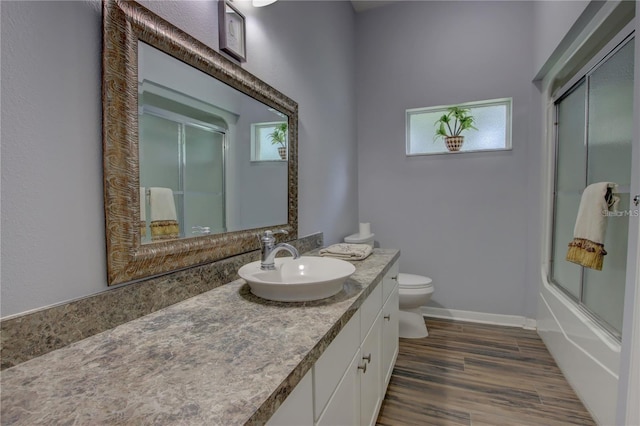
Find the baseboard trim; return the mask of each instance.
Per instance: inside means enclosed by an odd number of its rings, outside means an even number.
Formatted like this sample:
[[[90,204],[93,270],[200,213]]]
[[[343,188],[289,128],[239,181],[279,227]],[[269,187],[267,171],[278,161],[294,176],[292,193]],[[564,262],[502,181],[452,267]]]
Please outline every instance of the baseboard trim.
[[[520,327],[525,329],[536,330],[536,320],[522,316],[494,314],[470,311],[456,310],[426,306],[420,308],[422,315],[426,317],[431,317],[456,320],[479,323],[497,325],[516,327]]]

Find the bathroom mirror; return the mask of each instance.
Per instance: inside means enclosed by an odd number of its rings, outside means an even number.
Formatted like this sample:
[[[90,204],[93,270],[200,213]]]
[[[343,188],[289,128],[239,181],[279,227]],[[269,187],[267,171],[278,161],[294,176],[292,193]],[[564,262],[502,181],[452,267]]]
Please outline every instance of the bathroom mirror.
[[[224,57],[135,2],[119,0],[104,0],[103,5],[103,133],[105,209],[109,286],[217,260],[259,248],[256,234],[267,229],[286,229],[288,240],[297,238],[297,133],[298,107],[295,102]]]
[[[142,244],[169,239],[223,233],[286,224],[288,217],[287,156],[278,154],[278,146],[285,147],[288,141],[283,132],[280,144],[273,135],[278,129],[288,127],[288,116],[197,69],[143,42],[138,40],[138,134],[141,199],[140,227]],[[162,191],[168,195],[162,199]]]

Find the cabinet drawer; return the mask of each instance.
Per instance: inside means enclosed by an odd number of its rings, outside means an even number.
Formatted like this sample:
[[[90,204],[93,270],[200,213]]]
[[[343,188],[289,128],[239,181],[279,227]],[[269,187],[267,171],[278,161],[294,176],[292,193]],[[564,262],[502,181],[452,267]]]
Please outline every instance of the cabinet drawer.
[[[360,341],[362,341],[368,333],[382,307],[382,285],[378,284],[377,286],[364,302],[360,309],[361,313],[361,320]]]
[[[383,302],[385,302],[388,298],[397,284],[397,278],[399,271],[399,266],[397,260],[391,267],[389,271],[385,275],[383,279]]]
[[[352,360],[354,353],[358,350],[361,341],[359,337],[360,329],[360,309],[353,316],[320,357],[315,364],[313,368],[314,386],[315,391],[314,396],[314,408],[315,416],[314,421],[321,414],[344,373]]]

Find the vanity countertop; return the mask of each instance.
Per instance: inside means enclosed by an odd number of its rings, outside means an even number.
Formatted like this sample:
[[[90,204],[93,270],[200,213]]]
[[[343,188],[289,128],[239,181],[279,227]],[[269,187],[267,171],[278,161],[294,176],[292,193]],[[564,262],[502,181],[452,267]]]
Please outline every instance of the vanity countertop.
[[[244,280],[238,280],[3,371],[1,375],[1,402],[2,424],[174,424],[205,425],[264,424],[318,358],[399,256],[399,250],[375,249],[366,260],[352,262],[357,270],[346,282],[342,291],[331,298],[316,302],[294,303],[271,302],[255,297]]]

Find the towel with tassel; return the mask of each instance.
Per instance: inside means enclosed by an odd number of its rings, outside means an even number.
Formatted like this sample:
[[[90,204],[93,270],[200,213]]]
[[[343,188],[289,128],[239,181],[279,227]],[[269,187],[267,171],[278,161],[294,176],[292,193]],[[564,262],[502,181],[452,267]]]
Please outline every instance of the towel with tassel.
[[[143,238],[146,236],[146,187],[140,187],[139,195],[140,211],[140,222],[139,220],[140,237]]]
[[[372,252],[371,246],[367,244],[356,244],[338,243],[322,249],[319,252],[320,256],[324,256],[337,258],[345,260],[362,260],[369,256]]]
[[[574,229],[574,238],[569,244],[566,260],[596,270],[602,270],[604,257],[607,253],[604,247],[604,243],[607,224],[607,213],[615,210],[620,199],[616,194],[618,185],[611,182],[600,182],[589,185],[583,192]]]
[[[179,237],[179,228],[173,194],[173,191],[169,188],[152,187],[150,190],[150,204],[151,226],[151,235],[153,241],[174,239]]]

